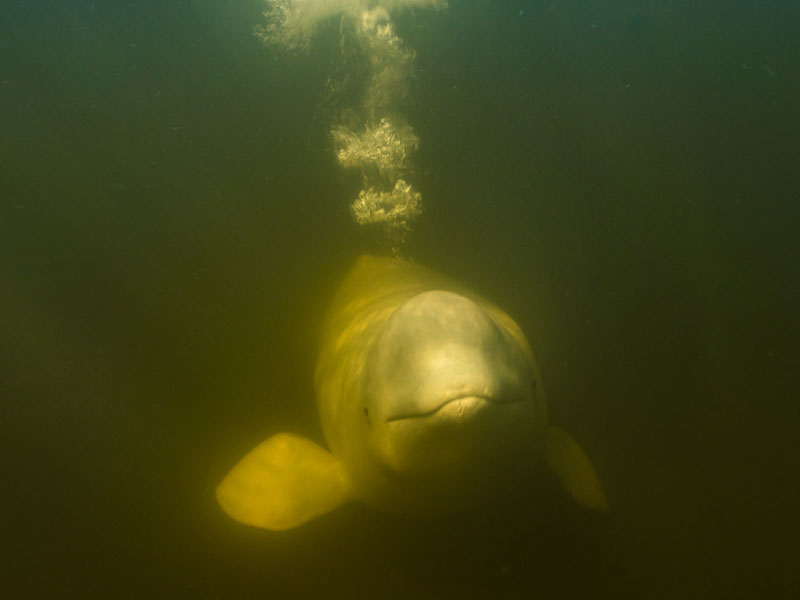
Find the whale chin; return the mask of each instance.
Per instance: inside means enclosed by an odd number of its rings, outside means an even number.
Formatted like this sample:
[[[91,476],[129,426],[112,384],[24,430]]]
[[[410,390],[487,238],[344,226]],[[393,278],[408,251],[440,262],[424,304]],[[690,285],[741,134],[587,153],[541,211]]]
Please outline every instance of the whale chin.
[[[393,416],[373,429],[373,440],[383,463],[392,472],[405,477],[454,477],[461,478],[463,470],[477,475],[483,471],[499,468],[524,445],[523,440],[529,435],[534,423],[534,402],[523,400],[499,401],[478,395],[463,395],[449,399],[428,412]]]

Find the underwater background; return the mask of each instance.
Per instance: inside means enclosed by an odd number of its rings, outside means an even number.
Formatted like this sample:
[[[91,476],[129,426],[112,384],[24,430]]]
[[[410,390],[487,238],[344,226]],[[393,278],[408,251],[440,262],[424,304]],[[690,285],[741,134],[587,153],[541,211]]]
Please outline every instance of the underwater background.
[[[322,26],[310,52],[287,55],[265,46],[252,34],[264,8],[262,1],[70,2],[13,0],[0,5],[0,510],[0,579],[7,598],[790,598],[798,593],[800,321],[800,184],[800,3],[781,1],[533,1],[450,0],[448,11],[398,13],[395,28],[418,55],[407,117],[420,139],[412,174],[425,206],[403,251],[418,262],[457,279],[507,311],[526,331],[541,368],[552,421],[569,429],[592,459],[612,506],[607,517],[581,511],[547,476],[531,476],[513,492],[468,513],[412,522],[351,504],[290,532],[267,532],[238,525],[218,509],[213,488],[244,453],[274,432],[292,431],[323,442],[313,402],[313,372],[320,322],[337,283],[360,254],[385,252],[380,231],[354,224],[348,206],[359,190],[359,176],[336,166],[330,136],[329,78],[339,65],[336,21]]]

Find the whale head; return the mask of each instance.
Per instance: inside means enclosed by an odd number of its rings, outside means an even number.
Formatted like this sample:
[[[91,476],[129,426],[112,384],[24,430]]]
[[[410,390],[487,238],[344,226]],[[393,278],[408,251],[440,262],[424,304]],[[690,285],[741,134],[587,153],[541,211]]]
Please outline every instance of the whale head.
[[[363,391],[363,414],[368,423],[370,443],[377,458],[390,473],[401,478],[440,481],[445,477],[448,489],[453,489],[454,480],[484,476],[486,472],[507,464],[510,456],[517,452],[535,425],[539,400],[536,370],[531,358],[514,335],[482,306],[467,297],[449,291],[431,290],[414,296],[399,306],[387,320],[369,356]]]

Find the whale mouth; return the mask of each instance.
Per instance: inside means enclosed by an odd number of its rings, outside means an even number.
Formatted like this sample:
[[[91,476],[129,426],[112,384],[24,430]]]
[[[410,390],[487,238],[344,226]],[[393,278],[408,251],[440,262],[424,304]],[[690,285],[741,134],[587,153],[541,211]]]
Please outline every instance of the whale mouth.
[[[488,396],[477,394],[464,394],[450,398],[432,410],[422,412],[396,415],[386,419],[386,423],[416,419],[424,419],[438,417],[455,420],[465,420],[480,412],[491,405],[503,405],[522,402],[523,399],[506,400],[501,401]]]

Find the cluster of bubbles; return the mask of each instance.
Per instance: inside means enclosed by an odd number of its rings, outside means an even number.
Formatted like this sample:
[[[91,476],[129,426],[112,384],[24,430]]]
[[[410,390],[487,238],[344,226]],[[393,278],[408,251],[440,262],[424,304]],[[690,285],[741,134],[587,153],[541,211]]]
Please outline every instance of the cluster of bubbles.
[[[347,124],[336,124],[331,132],[337,159],[342,166],[359,169],[362,175],[362,188],[352,206],[353,216],[359,224],[379,223],[385,226],[389,243],[393,252],[397,253],[414,219],[422,212],[421,195],[408,183],[409,157],[418,148],[419,140],[399,110],[408,97],[415,52],[406,46],[394,30],[391,14],[401,9],[414,7],[442,10],[447,6],[446,0],[266,0],[265,25],[256,28],[256,33],[264,42],[293,50],[307,51],[320,23],[338,16],[342,20],[343,43],[352,41],[365,58],[369,69],[360,104],[352,109]]]

